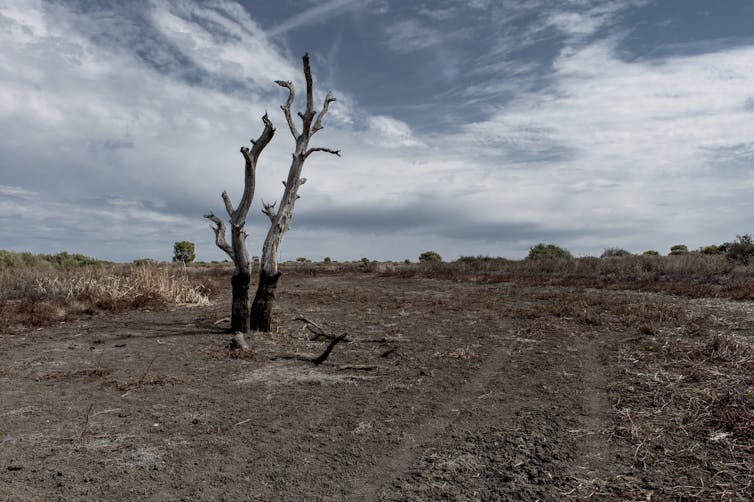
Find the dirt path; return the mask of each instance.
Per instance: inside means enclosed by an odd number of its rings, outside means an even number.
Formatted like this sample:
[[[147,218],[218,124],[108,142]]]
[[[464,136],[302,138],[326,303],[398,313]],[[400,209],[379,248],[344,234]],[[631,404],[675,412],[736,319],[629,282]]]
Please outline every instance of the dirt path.
[[[0,387],[0,500],[108,499],[115,500],[537,500],[645,498],[654,488],[636,468],[633,442],[613,437],[618,426],[611,387],[622,372],[619,359],[638,332],[629,322],[605,322],[617,316],[599,295],[505,284],[486,285],[356,275],[284,278],[275,333],[250,337],[254,353],[239,359],[224,348],[225,299],[210,307],[100,316],[39,331],[1,337]],[[334,333],[347,332],[352,342],[340,344],[320,368],[301,361],[274,359],[281,355],[317,354],[323,349],[294,318],[302,314],[323,324]],[[627,482],[633,487],[629,495],[621,491]]]

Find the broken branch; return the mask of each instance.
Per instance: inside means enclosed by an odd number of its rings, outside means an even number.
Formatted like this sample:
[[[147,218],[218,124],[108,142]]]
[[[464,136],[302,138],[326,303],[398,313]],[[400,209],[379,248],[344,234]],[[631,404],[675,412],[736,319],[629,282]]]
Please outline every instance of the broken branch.
[[[292,82],[288,81],[276,80],[276,84],[289,90],[289,96],[285,105],[281,105],[281,109],[284,113],[294,139],[298,139],[299,134],[291,113],[291,107],[294,101],[295,95],[295,88]]]
[[[339,157],[341,156],[340,151],[341,150],[337,150],[321,147],[313,147],[308,150],[305,154],[305,158],[306,158],[310,155],[315,152],[322,152],[329,153],[335,155]]]
[[[232,221],[233,218],[235,213],[232,203],[228,194],[227,191],[223,191],[221,195],[227,212]]]
[[[232,249],[226,239],[226,224],[218,217],[211,212],[203,216],[213,222],[217,226],[210,226],[215,233],[216,237],[216,245],[227,254],[228,254],[230,258],[234,260],[234,254]]]
[[[312,129],[312,134],[323,128],[322,121],[324,117],[327,113],[329,108],[329,103],[337,101],[333,96],[331,91],[328,91],[324,102],[323,107],[316,120]]]

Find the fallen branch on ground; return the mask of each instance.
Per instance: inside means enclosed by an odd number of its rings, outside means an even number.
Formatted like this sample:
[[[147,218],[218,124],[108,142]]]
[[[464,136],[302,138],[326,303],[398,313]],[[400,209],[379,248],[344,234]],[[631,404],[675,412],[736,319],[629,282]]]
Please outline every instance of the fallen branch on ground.
[[[326,331],[322,326],[315,322],[303,316],[299,316],[294,319],[305,323],[307,328],[310,332],[314,334],[314,337],[310,338],[310,341],[314,341],[320,338],[324,338],[333,341],[337,336],[326,332]],[[344,334],[342,341],[349,342],[351,340],[346,339]]]

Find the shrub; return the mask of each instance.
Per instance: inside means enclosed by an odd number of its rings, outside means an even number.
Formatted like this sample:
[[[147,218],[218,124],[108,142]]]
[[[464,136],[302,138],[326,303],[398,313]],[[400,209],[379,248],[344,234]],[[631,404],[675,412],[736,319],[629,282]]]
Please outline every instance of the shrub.
[[[94,265],[102,265],[102,261],[80,254],[73,254],[66,252],[61,252],[53,255],[47,254],[35,254],[28,252],[17,252],[0,250],[0,268],[13,267],[54,266],[52,267],[68,269]]]
[[[419,263],[432,262],[442,262],[442,258],[437,252],[433,251],[427,251],[422,253],[419,257]]]
[[[699,252],[702,254],[709,255],[718,255],[723,254],[723,252],[718,246],[714,245],[710,245],[708,246],[703,246],[699,248]]]
[[[95,265],[99,265],[102,263],[100,260],[77,253],[73,254],[66,252],[61,252],[54,255],[39,255],[42,259],[60,268],[72,268]]]
[[[323,259],[323,261],[324,263],[329,264],[332,262],[332,259],[328,256]]]
[[[310,261],[308,258],[304,257],[299,257],[295,260],[298,262],[303,263],[309,263]]]
[[[567,250],[553,244],[546,244],[540,243],[531,247],[527,259],[568,259],[572,258],[571,253]]]
[[[670,249],[670,255],[684,255],[689,253],[688,247],[686,245],[682,244],[676,244],[678,245],[673,245]]]
[[[642,255],[647,256],[659,256],[659,252],[655,250],[647,250],[642,253]]]
[[[142,259],[137,259],[133,261],[133,264],[137,266],[151,266],[156,265],[156,261],[150,258],[140,258]]]
[[[188,241],[179,241],[174,244],[174,251],[173,262],[192,263],[195,259],[195,243]]]
[[[725,253],[727,258],[732,261],[738,261],[744,264],[748,264],[749,260],[754,256],[754,243],[750,234],[746,234],[737,236],[737,240],[734,242],[729,244]]]
[[[632,253],[626,250],[618,248],[606,248],[602,254],[601,258],[617,257],[621,257],[632,256]]]

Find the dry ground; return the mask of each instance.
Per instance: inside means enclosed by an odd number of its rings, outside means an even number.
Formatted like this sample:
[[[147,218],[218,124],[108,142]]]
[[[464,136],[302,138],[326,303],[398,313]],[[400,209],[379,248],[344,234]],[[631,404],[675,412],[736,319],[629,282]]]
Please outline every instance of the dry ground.
[[[221,297],[210,306],[95,315],[45,328],[0,334],[0,500],[714,500],[754,499],[754,357],[754,303],[682,298],[662,294],[503,282],[493,284],[348,273],[331,275],[286,275],[281,282],[275,332],[251,336],[252,353],[239,354],[225,348],[229,298]],[[320,354],[326,342],[312,340],[298,314],[320,323],[334,334],[348,333],[349,342],[340,343],[321,367],[287,356]]]

